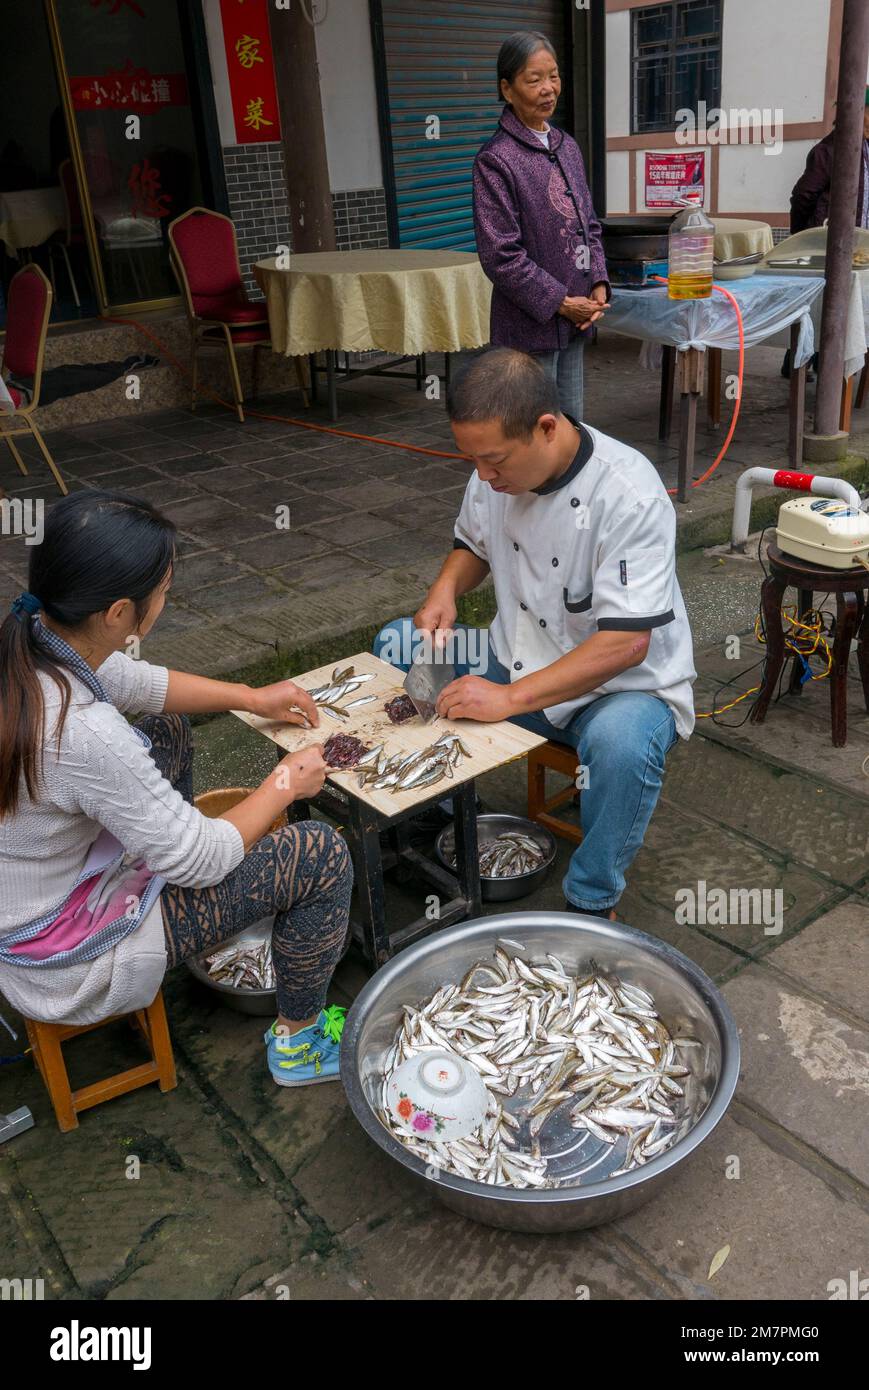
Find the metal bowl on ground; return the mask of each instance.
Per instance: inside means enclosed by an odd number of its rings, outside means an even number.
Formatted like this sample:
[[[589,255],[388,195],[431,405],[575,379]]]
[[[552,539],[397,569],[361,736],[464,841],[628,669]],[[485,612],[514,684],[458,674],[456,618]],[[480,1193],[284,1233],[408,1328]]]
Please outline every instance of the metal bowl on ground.
[[[274,1018],[277,1013],[276,989],[239,988],[210,977],[205,958],[232,945],[258,947],[264,941],[270,939],[273,927],[273,918],[266,918],[246,928],[242,932],[211,948],[201,955],[186,962],[187,967],[195,979],[215,993],[222,1004],[244,1014]]]
[[[235,944],[256,947],[271,936],[274,918],[263,919],[208,950],[200,956],[186,963],[189,970],[197,980],[215,993],[223,1004],[239,1012],[262,1017],[275,1016],[277,1012],[276,990],[240,988],[214,980],[209,973],[204,958]],[[194,798],[194,804],[206,817],[215,818],[232,809],[251,794],[252,788],[217,788],[204,792]],[[270,832],[286,828],[286,815],[280,815],[271,825]]]
[[[523,816],[496,813],[477,816],[478,844],[481,848],[502,833],[516,832],[529,836],[539,845],[545,856],[540,866],[526,873],[508,877],[481,877],[481,892],[484,901],[511,901],[527,896],[543,884],[556,857],[557,848],[554,836],[544,827]],[[454,871],[455,837],[454,825],[450,824],[440,832],[435,843],[435,851],[442,864],[452,872]]]
[[[579,915],[541,911],[503,914],[458,924],[415,943],[383,966],[361,991],[347,1017],[341,1046],[341,1076],[352,1111],[371,1139],[445,1205],[470,1219],[500,1228],[541,1233],[575,1230],[614,1220],[643,1205],[676,1176],[678,1168],[706,1140],[726,1112],[738,1079],[740,1052],[736,1024],[719,991],[698,966],[667,943],[619,923]],[[612,1178],[607,1175],[623,1162],[610,1146],[553,1118],[540,1132],[541,1151],[550,1159],[550,1173],[566,1185],[547,1189],[494,1187],[426,1166],[388,1131],[377,1115],[383,1066],[406,1004],[418,1005],[446,983],[458,983],[476,960],[492,957],[497,940],[503,936],[523,944],[525,959],[544,960],[546,951],[556,954],[568,969],[584,974],[593,970],[612,974],[653,994],[658,1013],[672,1035],[698,1039],[702,1046],[685,1049],[685,1111],[673,1146],[641,1167]],[[527,1106],[527,1096],[505,1102],[516,1114]]]

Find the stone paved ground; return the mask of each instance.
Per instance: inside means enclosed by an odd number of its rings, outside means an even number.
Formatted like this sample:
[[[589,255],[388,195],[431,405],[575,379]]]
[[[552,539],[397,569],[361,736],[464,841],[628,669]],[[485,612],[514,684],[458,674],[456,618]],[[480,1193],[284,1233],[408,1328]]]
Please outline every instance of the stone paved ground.
[[[545,1238],[488,1230],[450,1214],[367,1141],[335,1084],[286,1095],[264,1073],[259,1024],[211,1003],[183,969],[168,979],[166,992],[179,1076],[179,1089],[164,1097],[153,1087],[90,1111],[72,1135],[59,1134],[30,1059],[0,1069],[0,1112],[27,1103],[38,1124],[0,1149],[0,1276],[45,1278],[47,1296],[92,1298],[495,1299],[574,1299],[583,1284],[594,1299],[826,1299],[830,1280],[869,1275],[869,1181],[865,1141],[869,1104],[869,857],[869,781],[860,766],[869,753],[869,726],[853,676],[849,747],[831,749],[824,682],[776,705],[764,725],[723,729],[704,719],[693,739],[672,753],[663,797],[620,907],[623,920],[665,938],[698,962],[721,985],[739,1024],[744,1058],[737,1096],[721,1126],[659,1198],[631,1216],[598,1230]],[[341,637],[412,605],[447,537],[464,470],[448,462],[430,463],[250,424],[241,444],[238,426],[207,415],[119,424],[70,436],[62,466],[83,486],[105,478],[104,463],[178,515],[188,550],[173,616],[144,654],[207,670],[229,666],[222,633],[235,633],[234,662],[249,661],[255,646],[293,651],[318,641],[339,656]],[[718,683],[758,659],[751,634],[760,574],[754,562],[726,562],[686,548],[679,565],[698,650],[697,709],[707,710]],[[675,893],[702,880],[712,887],[781,888],[784,931],[767,936],[761,925],[683,927],[674,921]],[[197,788],[253,782],[272,765],[272,747],[227,716],[198,727]],[[620,401],[617,380],[604,391],[601,377],[611,355],[614,379],[636,369],[609,339],[591,375],[603,428],[643,441],[651,394]],[[413,395],[404,384],[381,384],[372,397],[377,428],[443,446],[446,431],[417,401],[402,420],[397,407]],[[71,1046],[73,1080],[97,1075],[137,1055],[124,1027],[89,1034]],[[524,810],[524,769],[518,764],[482,779],[480,793],[491,808]],[[365,975],[351,956],[333,982],[333,1001],[349,1004]],[[390,911],[398,921],[419,911],[419,887],[390,885]],[[277,543],[268,509],[290,489],[295,529]],[[567,847],[561,844],[557,871],[528,906],[558,908]],[[752,416],[752,440],[774,427],[773,407]],[[740,661],[724,658],[723,638],[744,633]],[[769,403],[779,390],[772,364],[757,393]],[[4,564],[11,586],[21,582],[20,551]],[[731,1255],[711,1279],[710,1261],[727,1244]],[[142,1161],[138,1181],[126,1177],[131,1156]],[[365,534],[348,515],[371,518]]]

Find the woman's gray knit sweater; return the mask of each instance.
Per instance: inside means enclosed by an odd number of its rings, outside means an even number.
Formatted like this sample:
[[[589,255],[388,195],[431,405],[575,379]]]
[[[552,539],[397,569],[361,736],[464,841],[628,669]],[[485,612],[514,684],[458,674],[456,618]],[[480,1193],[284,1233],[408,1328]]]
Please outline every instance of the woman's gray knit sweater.
[[[0,820],[0,936],[58,909],[69,894],[101,829],[111,832],[128,853],[144,860],[151,870],[182,886],[205,887],[220,882],[245,857],[242,836],[229,821],[205,817],[166,782],[123,714],[157,714],[164,708],[169,671],[115,652],[96,672],[113,703],[99,702],[77,678],[66,671],[73,693],[59,746],[54,733],[61,695],[51,679],[40,676],[45,702],[45,754],[39,798],[32,802],[24,787],[16,814]],[[0,963],[0,992],[22,1015],[33,1019],[83,1024],[148,1006],[154,998],[165,971],[166,956],[159,898],[138,928],[113,949],[89,962],[37,969]]]

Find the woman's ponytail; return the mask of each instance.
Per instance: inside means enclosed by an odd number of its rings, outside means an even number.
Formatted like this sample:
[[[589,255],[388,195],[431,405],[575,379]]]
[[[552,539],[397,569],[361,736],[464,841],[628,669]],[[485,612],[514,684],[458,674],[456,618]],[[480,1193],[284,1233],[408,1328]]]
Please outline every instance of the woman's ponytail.
[[[71,692],[70,683],[56,664],[40,651],[32,637],[32,616],[21,606],[18,611],[11,611],[0,625],[0,818],[16,811],[23,783],[31,800],[37,800],[44,732],[44,705],[38,672],[42,671],[57,683],[63,694],[59,728],[65,718]]]

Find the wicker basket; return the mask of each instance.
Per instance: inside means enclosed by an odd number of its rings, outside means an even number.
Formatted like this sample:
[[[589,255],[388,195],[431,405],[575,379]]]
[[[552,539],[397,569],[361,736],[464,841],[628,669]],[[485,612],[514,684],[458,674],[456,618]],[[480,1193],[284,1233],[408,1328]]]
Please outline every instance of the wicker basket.
[[[222,788],[203,792],[194,798],[194,803],[202,814],[210,818],[216,818],[236,806],[253,792],[253,788]],[[281,813],[265,833],[269,833],[287,828],[288,822],[285,813]]]

